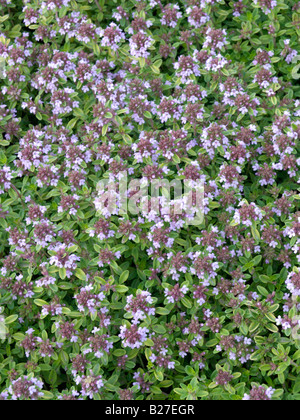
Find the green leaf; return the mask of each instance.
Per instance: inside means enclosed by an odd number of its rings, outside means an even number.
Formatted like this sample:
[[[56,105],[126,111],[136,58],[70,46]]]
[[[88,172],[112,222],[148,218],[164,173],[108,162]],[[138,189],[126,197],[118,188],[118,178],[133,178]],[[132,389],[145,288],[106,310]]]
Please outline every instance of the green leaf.
[[[18,341],[22,341],[27,337],[22,333],[17,333],[13,335],[13,338]]]
[[[86,275],[82,269],[78,268],[75,271],[75,276],[81,280],[84,281],[86,281]]]
[[[41,307],[49,304],[45,301],[40,299],[35,299],[34,302],[37,306],[41,306]]]
[[[260,238],[260,234],[257,228],[252,226],[251,230],[253,238],[257,241],[260,241],[261,237]]]
[[[107,124],[103,126],[102,129],[102,136],[105,136],[107,132],[109,125]]]
[[[268,330],[274,333],[277,333],[278,331],[278,327],[275,325],[271,324],[267,324],[266,327]]]
[[[12,315],[6,318],[5,319],[4,321],[6,325],[8,325],[14,322],[18,319],[18,315],[14,314],[16,315]]]
[[[72,130],[75,126],[79,118],[77,117],[72,119],[71,119],[67,125],[67,127],[65,127],[69,130]]]
[[[154,375],[159,382],[162,382],[164,378],[163,373],[160,371],[156,371],[155,369],[154,374]]]
[[[190,309],[191,307],[192,309],[192,303],[187,297],[183,297],[182,299],[181,297],[181,301],[185,307]]]
[[[57,374],[55,370],[51,370],[50,374],[49,375],[49,380],[53,387],[56,384],[57,380]]]
[[[121,274],[119,279],[119,283],[125,283],[129,276],[129,271],[127,270],[125,271]]]
[[[152,115],[149,111],[145,111],[144,114],[145,117],[149,119],[152,119]]]
[[[268,320],[274,323],[276,323],[276,317],[271,313],[266,313],[266,316]]]
[[[126,286],[122,285],[116,285],[115,288],[116,292],[121,293],[125,293],[130,289]]]
[[[257,288],[260,294],[266,297],[268,297],[269,293],[265,288],[261,286],[257,286]]]
[[[160,307],[156,308],[155,312],[159,315],[167,315],[171,312],[169,310],[164,307]]]
[[[154,332],[158,333],[159,334],[165,334],[166,332],[166,328],[162,325],[154,325],[152,328]]]

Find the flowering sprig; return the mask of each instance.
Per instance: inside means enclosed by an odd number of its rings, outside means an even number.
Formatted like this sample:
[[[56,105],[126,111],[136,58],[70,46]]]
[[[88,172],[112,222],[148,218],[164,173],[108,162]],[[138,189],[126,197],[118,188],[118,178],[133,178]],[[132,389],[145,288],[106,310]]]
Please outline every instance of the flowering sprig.
[[[299,180],[300,103],[297,72],[300,3],[290,0],[284,2],[265,0],[225,2],[221,0],[141,1],[94,1],[44,0],[0,1],[0,400],[169,399],[250,400],[299,399],[298,384],[300,287],[299,274],[300,253]],[[178,185],[195,189],[202,184],[201,204],[197,193],[178,192]],[[200,206],[202,217],[196,218]]]

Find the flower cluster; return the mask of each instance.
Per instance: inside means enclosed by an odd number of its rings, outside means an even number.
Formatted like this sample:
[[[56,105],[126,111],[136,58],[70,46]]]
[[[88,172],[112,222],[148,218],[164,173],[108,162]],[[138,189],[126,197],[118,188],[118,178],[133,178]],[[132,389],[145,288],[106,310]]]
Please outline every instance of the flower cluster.
[[[196,400],[298,400],[299,396],[300,282],[300,203],[299,196],[300,162],[299,34],[300,3],[293,0],[199,0],[119,0],[25,0],[0,1],[0,400]]]

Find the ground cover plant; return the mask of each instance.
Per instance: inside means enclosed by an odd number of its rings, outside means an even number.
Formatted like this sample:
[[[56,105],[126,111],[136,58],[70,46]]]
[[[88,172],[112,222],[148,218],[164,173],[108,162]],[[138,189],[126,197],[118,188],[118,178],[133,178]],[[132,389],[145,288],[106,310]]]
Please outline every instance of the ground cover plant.
[[[0,400],[30,399],[53,400],[91,399],[118,400],[300,400],[300,271],[299,152],[300,124],[300,2],[289,0],[177,0],[117,0],[0,0]],[[139,212],[121,212],[118,193],[114,210],[107,207],[107,190],[98,183],[107,180],[119,187],[125,175],[129,181],[138,180],[147,185],[152,180],[204,185],[203,208],[204,218],[196,224],[190,223],[197,210],[195,203],[172,197],[170,214],[161,211],[169,203],[163,188],[157,209],[142,206],[143,198],[135,200],[141,207]],[[138,195],[131,183],[125,192],[129,199]],[[175,202],[183,209],[180,216],[174,210]]]

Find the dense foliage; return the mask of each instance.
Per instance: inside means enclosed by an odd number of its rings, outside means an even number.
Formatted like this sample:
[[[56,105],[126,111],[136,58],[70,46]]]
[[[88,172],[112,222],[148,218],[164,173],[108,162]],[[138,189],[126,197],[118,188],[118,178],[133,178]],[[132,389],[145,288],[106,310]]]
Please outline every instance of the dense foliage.
[[[159,400],[216,399],[300,399],[300,273],[299,150],[300,128],[300,3],[292,0],[180,0],[169,3],[165,0],[0,0],[0,399],[154,399]],[[184,207],[184,215],[143,210],[138,214],[99,210],[104,201],[98,182],[106,178],[118,184],[124,172],[130,180],[204,181],[204,220],[200,225],[187,223],[193,209]],[[128,187],[128,198],[137,192]]]

